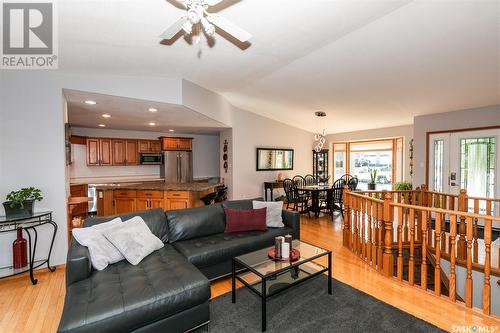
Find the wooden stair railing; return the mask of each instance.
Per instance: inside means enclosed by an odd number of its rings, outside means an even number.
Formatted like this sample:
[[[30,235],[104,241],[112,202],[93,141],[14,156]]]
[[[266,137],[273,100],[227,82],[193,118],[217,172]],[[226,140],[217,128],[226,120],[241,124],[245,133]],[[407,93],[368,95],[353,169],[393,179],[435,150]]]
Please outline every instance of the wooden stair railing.
[[[493,206],[500,203],[500,199],[469,198],[463,189],[458,196],[428,191],[425,186],[413,191],[375,191],[351,192],[346,185],[344,193],[343,245],[349,248],[362,260],[387,277],[408,281],[410,286],[416,286],[440,296],[446,293],[452,302],[463,301],[457,293],[457,267],[462,265],[466,271],[465,281],[458,282],[465,285],[465,305],[469,308],[473,307],[473,287],[472,270],[483,272],[482,291],[482,308],[484,314],[491,315],[491,296],[490,275],[500,276],[500,262],[495,262],[496,267],[492,267],[492,225],[500,226],[500,216],[493,216],[494,211]],[[445,274],[441,266],[441,259],[449,261],[449,275]],[[484,224],[482,228],[483,238],[479,237],[479,220]],[[500,261],[500,247],[496,246],[496,250]],[[416,277],[414,272],[418,272],[420,276]],[[433,280],[428,282],[428,275]],[[468,211],[473,207],[473,212]],[[416,258],[416,252],[420,257]]]

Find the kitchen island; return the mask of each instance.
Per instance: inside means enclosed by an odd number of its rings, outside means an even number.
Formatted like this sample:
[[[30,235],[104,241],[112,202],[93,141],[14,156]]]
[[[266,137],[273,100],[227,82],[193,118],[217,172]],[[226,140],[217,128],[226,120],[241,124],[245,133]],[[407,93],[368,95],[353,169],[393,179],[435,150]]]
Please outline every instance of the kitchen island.
[[[138,182],[136,183],[112,184],[100,184],[96,186],[97,202],[97,216],[105,216],[119,214],[156,208],[161,208],[165,210],[170,210],[190,208],[203,206],[205,204],[200,200],[207,195],[215,192],[220,183],[201,183],[197,182],[185,183],[145,182]]]

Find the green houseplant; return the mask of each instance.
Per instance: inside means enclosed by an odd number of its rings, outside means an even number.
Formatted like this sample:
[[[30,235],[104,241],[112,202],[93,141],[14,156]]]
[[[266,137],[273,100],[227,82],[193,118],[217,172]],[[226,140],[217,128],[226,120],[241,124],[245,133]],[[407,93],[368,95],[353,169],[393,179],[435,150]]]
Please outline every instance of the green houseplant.
[[[414,185],[410,182],[403,181],[395,184],[395,190],[412,190],[413,186]]]
[[[43,198],[41,190],[33,187],[29,187],[27,188],[21,188],[20,190],[11,192],[6,196],[6,200],[3,204],[5,211],[6,216],[10,218],[15,217],[25,217],[33,214],[34,201],[41,201]]]
[[[368,190],[375,190],[376,188],[376,183],[378,171],[377,169],[371,169],[370,172],[370,180],[368,184]]]

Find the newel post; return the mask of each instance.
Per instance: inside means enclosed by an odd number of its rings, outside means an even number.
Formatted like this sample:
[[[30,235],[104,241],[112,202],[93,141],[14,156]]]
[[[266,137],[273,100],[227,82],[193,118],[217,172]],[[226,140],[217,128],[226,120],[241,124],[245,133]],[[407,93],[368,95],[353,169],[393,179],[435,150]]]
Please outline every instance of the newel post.
[[[350,248],[351,234],[351,229],[350,225],[351,217],[351,211],[350,196],[348,195],[350,191],[348,185],[344,185],[343,192],[343,207],[344,211],[343,218],[343,246]]]
[[[392,252],[393,236],[393,225],[390,202],[392,202],[392,198],[391,194],[384,191],[383,215],[384,231],[384,248],[382,262],[383,274],[389,277],[393,277],[393,256]]]
[[[457,257],[462,260],[465,260],[467,255],[466,229],[466,218],[463,216],[459,216],[460,220],[458,229],[459,233],[457,244]],[[458,211],[464,212],[468,212],[468,197],[467,193],[465,189],[461,189],[458,198]]]

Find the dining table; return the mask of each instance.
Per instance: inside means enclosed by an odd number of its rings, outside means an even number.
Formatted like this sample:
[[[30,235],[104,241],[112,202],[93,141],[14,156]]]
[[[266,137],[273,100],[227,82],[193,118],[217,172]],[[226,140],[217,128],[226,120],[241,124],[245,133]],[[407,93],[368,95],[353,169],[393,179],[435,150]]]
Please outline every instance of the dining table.
[[[313,212],[316,218],[318,218],[321,211],[320,202],[320,193],[325,192],[327,199],[331,194],[333,190],[332,184],[325,184],[321,185],[309,185],[297,187],[298,192],[307,193],[311,198],[311,206],[308,207],[308,211]]]

